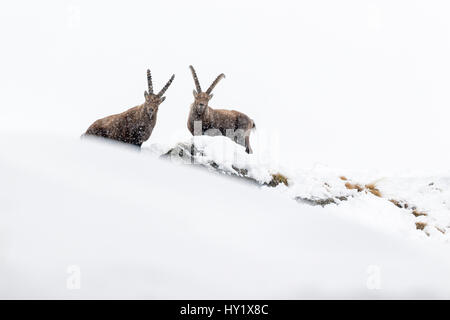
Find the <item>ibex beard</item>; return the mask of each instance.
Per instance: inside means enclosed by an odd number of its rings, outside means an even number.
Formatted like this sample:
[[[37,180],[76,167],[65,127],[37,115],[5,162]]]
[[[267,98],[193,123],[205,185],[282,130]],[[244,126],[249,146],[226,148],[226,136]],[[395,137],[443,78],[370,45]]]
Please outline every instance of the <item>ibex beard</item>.
[[[255,122],[243,113],[234,110],[214,109],[208,106],[209,101],[213,96],[211,92],[217,84],[225,75],[221,74],[216,78],[206,92],[202,92],[194,67],[190,66],[196,87],[193,93],[195,100],[190,109],[187,126],[192,135],[223,135],[228,137],[237,143],[245,147],[247,153],[253,153],[250,144],[250,131],[255,128]]]
[[[174,79],[174,74],[158,94],[154,94],[151,74],[150,70],[147,70],[148,92],[144,91],[145,102],[124,112],[106,117],[95,121],[87,130],[85,135],[92,135],[114,140],[134,145],[140,147],[151,135],[156,123],[159,106],[165,99],[163,95]]]

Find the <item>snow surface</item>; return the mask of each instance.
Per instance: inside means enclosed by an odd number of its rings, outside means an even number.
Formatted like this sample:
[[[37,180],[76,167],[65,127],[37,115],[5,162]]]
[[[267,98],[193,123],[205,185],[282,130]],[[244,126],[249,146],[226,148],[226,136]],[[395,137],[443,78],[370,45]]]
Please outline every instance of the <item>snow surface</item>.
[[[273,188],[260,188],[189,166],[178,165],[158,158],[145,150],[138,152],[132,148],[90,139],[70,139],[47,136],[14,136],[5,134],[0,139],[0,211],[1,215],[0,298],[355,298],[450,298],[448,247],[440,242],[423,241],[378,231],[341,218],[336,213],[359,211],[364,214],[368,203],[381,212],[377,199],[359,198],[333,208],[315,207],[290,200]],[[80,289],[67,290],[66,283],[72,266],[79,268],[81,277]],[[370,285],[373,269],[379,270],[379,290]],[[29,142],[27,148],[15,143],[18,138]]]
[[[217,169],[230,174],[236,174],[235,168],[247,170],[246,176],[255,180],[261,184],[270,182],[273,174],[281,173],[288,178],[289,186],[279,185],[275,191],[284,194],[289,198],[308,201],[333,199],[334,203],[328,205],[330,212],[384,232],[395,233],[402,236],[423,239],[433,238],[448,243],[450,239],[450,176],[409,176],[402,174],[384,173],[380,171],[373,173],[344,169],[334,169],[320,164],[308,169],[291,168],[257,153],[249,155],[245,152],[244,148],[225,137],[217,137],[200,136],[181,143],[188,146],[194,144],[199,153],[195,157],[195,163],[206,165],[212,163],[216,164]],[[381,197],[376,196],[367,190],[360,192],[346,187],[346,182],[363,186],[372,184],[381,192]],[[189,164],[192,160],[188,157],[180,158],[176,152],[171,157],[172,162]],[[157,155],[165,154],[170,148],[160,148],[150,146],[147,150]],[[418,230],[415,223],[425,223],[423,230]],[[403,204],[401,209],[395,205],[393,201]],[[415,216],[412,211],[421,214]]]

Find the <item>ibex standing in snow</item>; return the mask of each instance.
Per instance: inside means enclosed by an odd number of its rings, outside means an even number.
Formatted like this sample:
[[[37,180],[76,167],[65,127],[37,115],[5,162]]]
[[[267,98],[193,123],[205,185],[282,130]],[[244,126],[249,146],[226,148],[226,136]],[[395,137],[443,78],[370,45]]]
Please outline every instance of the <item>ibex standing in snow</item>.
[[[119,114],[112,115],[95,121],[87,130],[85,135],[93,135],[115,140],[141,147],[142,143],[148,140],[156,123],[158,107],[166,98],[162,96],[171,84],[175,76],[174,74],[158,94],[154,94],[151,74],[150,70],[147,70],[148,90],[144,92],[145,99],[144,103]]]
[[[191,106],[187,126],[192,135],[201,135],[205,134],[214,135],[225,135],[245,147],[247,153],[252,153],[249,140],[250,131],[255,127],[254,121],[244,114],[240,112],[233,110],[214,109],[208,106],[209,101],[213,96],[211,92],[220,80],[226,76],[223,73],[219,75],[205,92],[202,92],[199,81],[194,69],[191,65],[190,67],[196,88],[193,92],[195,100]]]

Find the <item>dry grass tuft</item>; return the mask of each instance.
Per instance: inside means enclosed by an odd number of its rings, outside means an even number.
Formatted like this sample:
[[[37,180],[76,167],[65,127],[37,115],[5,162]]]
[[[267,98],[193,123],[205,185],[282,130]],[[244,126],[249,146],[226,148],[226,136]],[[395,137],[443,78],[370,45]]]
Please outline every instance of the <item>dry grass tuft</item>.
[[[279,173],[275,173],[277,174],[272,174],[272,179],[267,185],[272,187],[276,187],[277,186],[281,183],[282,183],[287,186],[289,186],[288,180],[287,177]]]
[[[410,208],[411,212],[415,217],[425,216],[429,215],[427,213],[420,211],[417,210],[415,206],[410,207],[407,202],[399,201],[394,199],[390,199],[389,201],[399,208],[406,209]]]
[[[392,199],[388,200],[396,206],[400,208],[403,208],[403,206],[399,201],[394,199]]]
[[[427,216],[427,213],[422,212],[415,210],[414,211],[413,209],[412,214],[417,217],[422,216]]]
[[[378,188],[376,188],[375,184],[368,184],[364,186],[366,187],[365,188],[369,190],[369,192],[370,192],[374,195],[378,197],[382,197],[381,193]]]
[[[346,182],[345,185],[346,188],[350,190],[354,190],[355,189],[359,192],[361,192],[365,190],[369,192],[378,197],[382,197],[380,190],[376,188],[375,184],[368,184],[364,186],[364,187],[358,184],[354,184],[349,182]]]
[[[415,225],[416,225],[416,229],[420,230],[424,230],[424,229],[427,225],[426,223],[422,222],[416,222]]]
[[[347,182],[345,183],[345,187],[350,190],[356,190],[360,192],[364,191],[369,192],[378,197],[383,198],[381,191],[376,187],[375,183],[365,184],[367,185],[362,186],[359,184],[349,182],[346,177],[342,176],[341,175],[340,179]],[[400,201],[395,199],[388,199],[388,201],[392,203],[399,208],[404,209],[409,209],[408,211],[416,217],[427,216],[428,214],[422,211],[417,210],[416,206],[411,206],[404,201]],[[415,222],[416,229],[421,230],[427,233],[424,229],[428,225],[424,222]],[[446,233],[446,230],[439,229],[438,227],[434,227],[442,233]]]
[[[352,190],[355,189],[359,192],[363,191],[364,189],[363,187],[357,184],[353,184],[349,182],[347,182],[346,184],[345,182],[345,187],[348,189]]]

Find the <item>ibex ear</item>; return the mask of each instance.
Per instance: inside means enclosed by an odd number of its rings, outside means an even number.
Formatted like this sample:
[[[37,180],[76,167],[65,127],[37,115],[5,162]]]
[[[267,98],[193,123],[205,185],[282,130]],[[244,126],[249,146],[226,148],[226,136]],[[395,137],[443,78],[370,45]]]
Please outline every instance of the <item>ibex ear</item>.
[[[165,102],[166,97],[164,96],[160,98],[161,104],[164,100]]]
[[[197,93],[195,89],[194,88],[193,93],[194,97],[196,97],[198,93]]]
[[[210,94],[209,97],[210,100],[213,96],[213,94]]]
[[[149,99],[149,95],[147,91],[145,91],[144,94],[144,96],[147,102]]]

